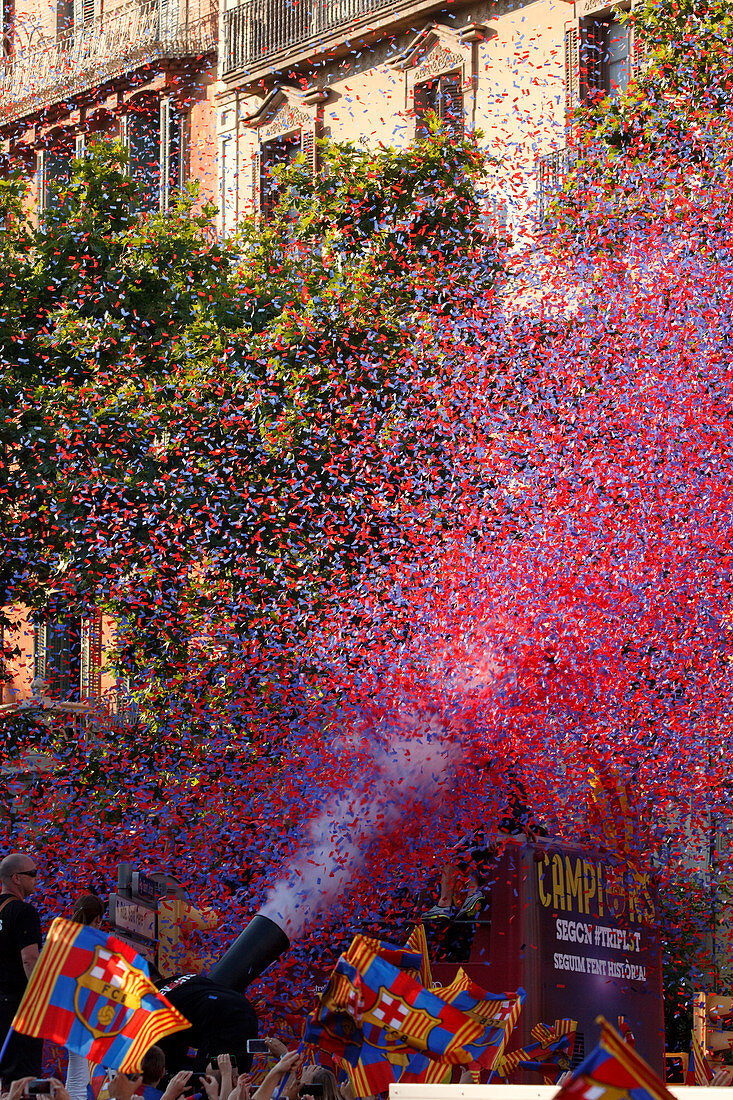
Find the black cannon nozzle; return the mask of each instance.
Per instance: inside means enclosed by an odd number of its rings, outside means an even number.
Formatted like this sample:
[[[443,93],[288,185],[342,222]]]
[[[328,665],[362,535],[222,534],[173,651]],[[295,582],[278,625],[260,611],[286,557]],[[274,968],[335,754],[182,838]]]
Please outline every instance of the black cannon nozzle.
[[[271,919],[258,912],[252,919],[233,944],[209,972],[209,977],[220,985],[242,992],[290,947],[290,942],[284,931]]]

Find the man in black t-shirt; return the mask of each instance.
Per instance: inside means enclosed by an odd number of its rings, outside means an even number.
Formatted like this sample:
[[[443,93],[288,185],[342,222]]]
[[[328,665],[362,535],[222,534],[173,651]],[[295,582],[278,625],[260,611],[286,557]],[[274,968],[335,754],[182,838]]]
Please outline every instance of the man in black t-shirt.
[[[42,938],[40,918],[36,909],[25,900],[35,891],[37,876],[36,860],[23,853],[11,853],[0,862],[0,882],[2,889],[0,896],[0,1045],[4,1041],[41,950]],[[0,1064],[0,1076],[6,1089],[12,1081],[26,1076],[41,1077],[43,1041],[13,1032]]]
[[[204,975],[185,974],[156,982],[159,990],[182,1014],[191,1023],[191,1027],[158,1040],[157,1044],[165,1051],[167,1072],[174,1073],[182,1069],[192,1069],[203,1073],[209,1059],[219,1054],[235,1055],[239,1072],[249,1070],[253,1056],[246,1051],[247,1040],[258,1037],[258,1020],[252,1005],[243,994],[220,985]]]

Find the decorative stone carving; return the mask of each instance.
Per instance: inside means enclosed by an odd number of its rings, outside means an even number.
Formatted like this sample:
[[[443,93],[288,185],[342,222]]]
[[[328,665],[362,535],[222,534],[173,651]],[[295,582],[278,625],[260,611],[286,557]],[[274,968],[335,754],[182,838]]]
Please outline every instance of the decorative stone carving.
[[[305,111],[285,100],[277,110],[267,125],[260,128],[261,140],[266,140],[313,124],[313,117]]]
[[[419,65],[414,70],[414,82],[420,82],[458,67],[462,67],[465,61],[464,57],[444,47],[441,43],[436,41],[433,46],[422,59]]]

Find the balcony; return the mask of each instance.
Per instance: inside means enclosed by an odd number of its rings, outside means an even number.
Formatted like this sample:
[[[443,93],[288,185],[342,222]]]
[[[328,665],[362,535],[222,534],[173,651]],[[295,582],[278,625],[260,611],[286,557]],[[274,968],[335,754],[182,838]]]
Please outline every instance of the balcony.
[[[309,57],[325,54],[340,44],[378,37],[379,30],[387,25],[393,31],[414,26],[414,17],[444,7],[440,0],[247,0],[225,12],[223,18],[222,78],[233,81],[243,76],[252,81]]]
[[[0,121],[7,121],[27,115],[54,102],[62,102],[70,97],[157,59],[196,56],[216,49],[218,33],[218,12],[211,0],[180,0],[179,11],[170,0],[147,0],[101,16],[75,30],[42,42],[6,60],[0,76]]]
[[[537,184],[536,196],[537,204],[537,213],[540,220],[544,220],[547,213],[547,205],[562,188],[571,169],[575,167],[577,160],[577,150],[564,147],[538,158],[535,163]]]

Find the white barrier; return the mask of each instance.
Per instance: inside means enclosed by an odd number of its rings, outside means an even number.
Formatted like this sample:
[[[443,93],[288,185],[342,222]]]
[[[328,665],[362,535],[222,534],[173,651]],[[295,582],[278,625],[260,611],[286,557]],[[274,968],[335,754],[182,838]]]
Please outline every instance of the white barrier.
[[[390,1100],[478,1100],[552,1100],[558,1090],[556,1086],[534,1085],[416,1084],[391,1084],[389,1092]],[[671,1085],[667,1088],[677,1100],[733,1100],[733,1089],[714,1087],[694,1087]]]

